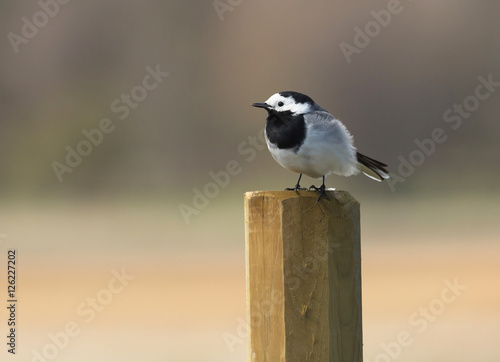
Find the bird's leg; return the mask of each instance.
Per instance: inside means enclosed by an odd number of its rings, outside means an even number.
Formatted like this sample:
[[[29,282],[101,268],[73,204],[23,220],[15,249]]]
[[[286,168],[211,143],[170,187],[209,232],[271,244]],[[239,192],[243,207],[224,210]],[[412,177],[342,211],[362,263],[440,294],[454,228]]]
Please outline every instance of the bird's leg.
[[[304,188],[300,187],[300,182],[302,175],[303,174],[300,174],[298,179],[297,183],[294,188],[286,188],[285,191],[293,191],[297,192],[299,190],[306,190],[306,188]]]
[[[315,187],[317,186],[311,185],[311,187],[309,189],[313,188],[314,189],[317,191],[320,191],[320,194],[316,202],[316,203],[320,201],[320,199],[324,196],[328,201],[329,199],[326,193],[325,180],[325,176],[323,176],[323,182],[321,186],[319,187]]]

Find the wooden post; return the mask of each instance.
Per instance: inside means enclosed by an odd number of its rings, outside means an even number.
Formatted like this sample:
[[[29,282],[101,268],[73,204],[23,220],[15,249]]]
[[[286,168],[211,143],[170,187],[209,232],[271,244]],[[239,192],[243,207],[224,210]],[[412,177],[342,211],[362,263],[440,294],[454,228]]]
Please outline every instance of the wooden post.
[[[362,361],[361,269],[360,244],[360,224],[359,203],[345,191],[327,191],[330,201],[323,199],[316,204],[318,193],[310,191],[292,192],[255,191],[245,193],[246,265],[247,291],[247,319],[250,325],[248,360],[262,362],[291,361],[342,361],[353,362]]]

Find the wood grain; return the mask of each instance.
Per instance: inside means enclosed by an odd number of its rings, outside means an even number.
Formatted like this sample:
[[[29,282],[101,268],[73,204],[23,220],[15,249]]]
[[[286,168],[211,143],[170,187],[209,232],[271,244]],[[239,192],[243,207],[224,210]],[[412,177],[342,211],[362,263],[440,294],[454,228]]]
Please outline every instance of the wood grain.
[[[294,192],[257,191],[245,193],[246,264],[247,280],[247,318],[250,324],[249,339],[249,361],[362,361],[361,286],[360,230],[359,203],[344,191],[328,191],[329,201],[324,199],[316,204],[317,193],[308,191]]]

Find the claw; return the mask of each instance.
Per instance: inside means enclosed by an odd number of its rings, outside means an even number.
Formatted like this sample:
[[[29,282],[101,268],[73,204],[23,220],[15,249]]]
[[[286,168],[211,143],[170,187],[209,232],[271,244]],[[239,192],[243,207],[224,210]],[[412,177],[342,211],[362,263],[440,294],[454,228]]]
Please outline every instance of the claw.
[[[295,187],[291,188],[286,188],[285,191],[296,191],[294,192],[300,191],[304,191],[308,189],[302,187],[301,188],[299,184],[296,184]]]
[[[324,197],[328,200],[330,200],[326,193],[325,180],[325,176],[323,176],[323,182],[321,186],[319,187],[314,186],[316,185],[311,185],[310,189],[312,188],[316,190],[316,191],[320,191],[319,197],[318,198],[316,202],[317,203],[322,199],[320,198]]]
[[[300,190],[300,191],[304,191],[308,189],[300,187],[300,182],[302,174],[300,174],[299,178],[295,187],[291,188],[286,188],[285,191],[294,191],[296,192]]]
[[[319,196],[316,202],[317,203],[319,202],[322,197],[327,198],[325,199],[330,200],[326,193],[326,189],[324,185],[323,185],[318,188],[317,188],[320,192]]]
[[[325,176],[323,176],[323,182],[321,186],[319,187],[314,186],[316,185],[310,185],[309,190],[313,189],[320,192],[319,196],[316,202],[316,203],[320,201],[322,197],[327,198],[325,199],[330,200],[326,193],[325,180]],[[301,173],[295,187],[291,188],[286,188],[285,191],[296,191],[294,192],[308,190],[308,189],[301,187],[300,186],[300,182],[302,175]]]

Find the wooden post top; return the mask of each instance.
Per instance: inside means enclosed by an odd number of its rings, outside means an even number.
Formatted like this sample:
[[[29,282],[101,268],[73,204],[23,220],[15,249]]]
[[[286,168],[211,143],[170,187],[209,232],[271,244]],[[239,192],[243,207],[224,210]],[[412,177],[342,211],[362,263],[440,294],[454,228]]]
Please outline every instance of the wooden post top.
[[[318,196],[318,191],[253,191],[249,191],[244,194],[245,200],[247,200],[257,196],[262,197],[270,197],[275,198],[279,200],[284,200],[292,198],[297,198],[301,197],[306,198],[313,198],[315,202]],[[349,192],[342,190],[335,190],[331,189],[326,191],[326,194],[331,201],[335,201],[343,205],[349,202],[359,203]],[[329,201],[324,199],[319,202],[319,204]]]

